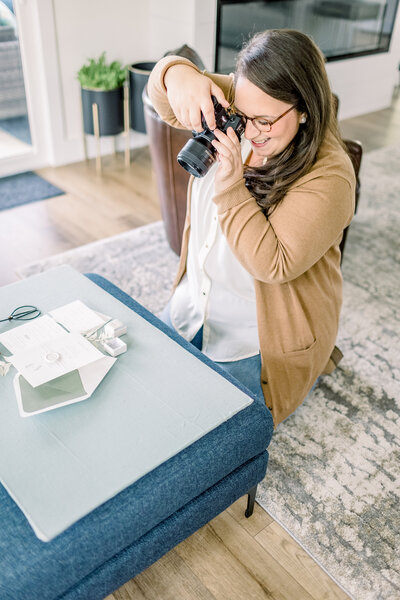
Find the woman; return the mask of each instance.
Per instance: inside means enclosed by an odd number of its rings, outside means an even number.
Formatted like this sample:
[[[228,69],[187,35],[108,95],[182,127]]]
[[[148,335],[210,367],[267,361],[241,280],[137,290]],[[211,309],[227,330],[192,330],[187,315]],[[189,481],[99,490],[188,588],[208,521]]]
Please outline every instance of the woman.
[[[187,339],[199,343],[202,350],[256,393],[262,393],[277,425],[300,405],[320,374],[331,372],[341,355],[335,345],[341,304],[342,284],[339,246],[344,228],[350,223],[354,211],[355,179],[353,167],[340,141],[332,96],[322,54],[309,37],[295,30],[269,30],[254,36],[238,56],[236,73],[231,76],[202,73],[187,59],[169,56],[159,61],[149,78],[148,92],[160,117],[175,127],[202,131],[201,114],[213,131],[216,125],[211,95],[227,108],[230,104],[247,120],[242,143],[231,128],[225,133],[214,130],[218,160],[203,179],[190,179],[188,192],[188,205],[180,263],[174,292],[164,319]]]

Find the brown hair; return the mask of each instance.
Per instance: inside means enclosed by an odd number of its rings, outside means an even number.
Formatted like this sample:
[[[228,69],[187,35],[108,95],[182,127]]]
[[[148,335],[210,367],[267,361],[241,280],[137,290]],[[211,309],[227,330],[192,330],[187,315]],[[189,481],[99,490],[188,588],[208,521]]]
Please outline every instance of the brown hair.
[[[332,94],[326,72],[323,54],[309,36],[295,30],[281,29],[269,30],[257,34],[246,44],[238,55],[235,78],[242,76],[272,97],[295,106],[297,111],[306,115],[307,119],[305,124],[300,126],[298,132],[288,146],[278,155],[270,158],[263,167],[245,167],[245,183],[267,216],[283,198],[292,184],[299,178],[308,172],[314,163],[321,144],[329,129],[340,140]]]

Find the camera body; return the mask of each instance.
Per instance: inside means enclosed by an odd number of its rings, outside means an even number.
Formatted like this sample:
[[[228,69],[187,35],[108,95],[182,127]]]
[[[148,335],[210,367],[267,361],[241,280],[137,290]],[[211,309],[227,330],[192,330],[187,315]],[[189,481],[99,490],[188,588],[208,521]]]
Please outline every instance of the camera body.
[[[212,131],[207,126],[204,117],[202,117],[203,131],[199,133],[194,131],[193,138],[189,140],[178,154],[177,159],[180,165],[191,174],[197,177],[204,177],[216,159],[217,151],[211,143],[216,138]],[[246,123],[244,118],[223,108],[218,102],[216,98],[212,95],[217,129],[225,133],[229,127],[232,127],[239,139],[244,132]]]

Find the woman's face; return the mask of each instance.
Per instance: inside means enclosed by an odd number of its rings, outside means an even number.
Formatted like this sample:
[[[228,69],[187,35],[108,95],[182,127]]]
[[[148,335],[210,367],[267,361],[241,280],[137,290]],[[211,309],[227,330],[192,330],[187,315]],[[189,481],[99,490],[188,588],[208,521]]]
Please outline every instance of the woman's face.
[[[251,142],[253,153],[261,164],[265,157],[269,158],[282,152],[289,144],[295,136],[298,131],[301,115],[297,110],[293,109],[275,123],[269,132],[260,132],[250,120],[247,121],[244,135]],[[263,91],[243,76],[239,76],[236,83],[235,92],[235,108],[244,115],[251,118],[262,116],[271,121],[272,121],[281,115],[291,107],[291,105],[274,98]]]

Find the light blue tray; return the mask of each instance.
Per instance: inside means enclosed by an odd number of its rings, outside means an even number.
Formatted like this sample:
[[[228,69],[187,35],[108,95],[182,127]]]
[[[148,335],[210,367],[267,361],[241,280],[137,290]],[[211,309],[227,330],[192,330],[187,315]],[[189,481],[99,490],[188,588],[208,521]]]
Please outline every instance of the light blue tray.
[[[45,313],[58,306],[79,299],[93,309],[120,319],[129,329],[123,339],[128,343],[128,351],[121,356],[90,399],[27,418],[20,418],[12,385],[15,369],[0,379],[0,480],[23,512],[39,538],[47,542],[98,506],[250,404],[252,399],[148,322],[71,267],[62,266],[0,289],[0,306],[3,313],[23,304],[34,304]],[[0,333],[11,325],[0,323]]]

